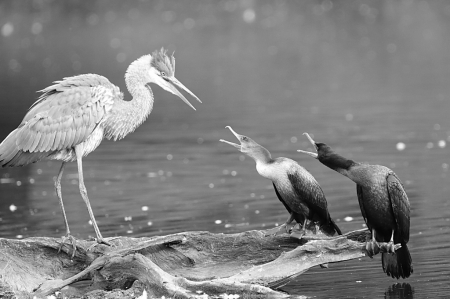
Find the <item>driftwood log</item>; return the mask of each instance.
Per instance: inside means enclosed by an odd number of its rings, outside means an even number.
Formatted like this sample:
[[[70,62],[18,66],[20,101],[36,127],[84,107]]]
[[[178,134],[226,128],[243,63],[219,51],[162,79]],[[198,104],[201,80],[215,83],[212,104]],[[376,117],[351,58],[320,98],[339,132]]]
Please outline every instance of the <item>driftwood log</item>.
[[[137,238],[119,237],[106,239],[114,246],[97,245],[92,241],[78,240],[75,256],[71,259],[73,248],[66,243],[58,254],[61,239],[41,237],[20,240],[0,239],[0,298],[45,298],[50,295],[60,298],[155,298],[198,298],[217,297],[224,294],[238,294],[242,298],[255,296],[288,297],[286,293],[277,290],[311,267],[358,258],[367,255],[364,244],[370,237],[368,230],[359,230],[337,237],[329,237],[319,234],[313,234],[309,231],[301,240],[292,238],[287,234],[265,236],[265,231],[250,231],[233,234],[215,234],[207,232],[188,232],[149,238]],[[385,251],[385,244],[380,244],[381,250]]]

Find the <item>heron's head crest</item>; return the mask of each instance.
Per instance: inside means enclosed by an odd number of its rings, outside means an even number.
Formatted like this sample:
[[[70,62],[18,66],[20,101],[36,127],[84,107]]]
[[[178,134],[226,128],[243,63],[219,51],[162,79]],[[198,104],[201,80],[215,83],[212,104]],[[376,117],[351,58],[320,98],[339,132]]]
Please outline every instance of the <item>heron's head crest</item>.
[[[173,55],[172,54],[170,58],[167,54],[167,50],[166,50],[162,47],[160,51],[156,50],[152,53],[151,66],[162,72],[164,72],[170,77],[174,76],[175,70],[175,59]]]

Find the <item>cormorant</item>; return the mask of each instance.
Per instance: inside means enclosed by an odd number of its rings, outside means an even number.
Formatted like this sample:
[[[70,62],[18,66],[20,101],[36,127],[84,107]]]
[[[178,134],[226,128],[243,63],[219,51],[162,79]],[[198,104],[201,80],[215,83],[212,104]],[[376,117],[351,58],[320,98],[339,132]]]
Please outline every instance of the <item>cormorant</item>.
[[[220,141],[231,145],[255,160],[257,172],[262,176],[272,181],[277,196],[290,214],[289,218],[283,226],[276,228],[276,232],[280,232],[284,227],[288,232],[288,227],[294,219],[299,225],[302,224],[302,230],[298,233],[294,233],[290,236],[301,238],[305,232],[306,225],[308,220],[317,223],[323,232],[331,236],[337,232],[341,236],[341,232],[336,223],[331,218],[327,208],[327,202],[323,191],[318,183],[310,173],[296,162],[290,159],[281,157],[273,159],[269,151],[248,137],[237,133],[229,126],[227,127],[239,141],[240,145],[221,139]]]
[[[327,145],[323,143],[317,143],[306,133],[304,133],[315,148],[317,153],[298,150],[311,156],[319,160],[321,163],[347,177],[357,184],[357,195],[362,215],[368,227],[372,234],[372,241],[366,243],[366,248],[369,256],[379,252],[379,247],[377,242],[388,242],[388,253],[382,253],[382,266],[385,273],[394,278],[408,278],[413,271],[412,259],[407,246],[409,240],[410,220],[410,204],[407,195],[399,178],[392,170],[384,166],[378,165],[370,165],[356,162],[345,158],[337,154]],[[394,244],[401,244],[401,248],[396,250]]]

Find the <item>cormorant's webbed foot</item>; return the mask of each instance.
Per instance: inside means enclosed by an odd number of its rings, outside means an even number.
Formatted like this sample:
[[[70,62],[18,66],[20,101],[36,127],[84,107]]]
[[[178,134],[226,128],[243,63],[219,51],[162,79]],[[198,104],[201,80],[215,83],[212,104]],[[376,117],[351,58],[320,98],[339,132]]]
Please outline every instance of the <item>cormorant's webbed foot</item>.
[[[87,248],[87,251],[90,251],[91,250],[96,246],[100,244],[107,245],[107,246],[111,246],[111,247],[115,245],[110,243],[109,242],[102,238],[96,238],[96,243],[93,244]]]
[[[68,241],[68,243],[72,245],[73,251],[72,256],[71,254],[71,258],[72,260],[75,255],[75,253],[77,249],[76,244],[76,240],[73,236],[68,233],[64,236],[63,235],[58,251],[59,254],[64,244]]]
[[[372,258],[372,257],[380,252],[380,248],[378,243],[374,240],[366,242],[366,250],[368,254],[368,256]]]
[[[396,247],[394,243],[393,236],[394,236],[394,232],[393,230],[390,241],[386,244],[386,249],[387,253],[395,253],[395,249]]]
[[[276,227],[268,230],[265,232],[265,236],[271,236],[278,235],[286,233],[288,233],[290,229],[289,230],[289,225],[285,223],[285,224]]]
[[[298,239],[302,239],[302,238],[306,233],[306,231],[304,227],[303,226],[300,230],[300,226],[298,229],[294,230],[292,230],[292,234],[291,232],[290,237]]]

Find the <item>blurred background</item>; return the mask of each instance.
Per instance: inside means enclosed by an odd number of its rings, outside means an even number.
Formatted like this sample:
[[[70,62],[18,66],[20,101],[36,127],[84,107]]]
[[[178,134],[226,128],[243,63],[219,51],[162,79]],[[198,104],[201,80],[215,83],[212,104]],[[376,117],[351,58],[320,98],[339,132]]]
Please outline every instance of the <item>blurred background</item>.
[[[436,298],[450,293],[450,263],[448,259],[450,240],[449,168],[450,116],[450,3],[446,1],[366,1],[362,0],[258,1],[253,0],[191,1],[80,1],[33,0],[29,1],[1,1],[0,9],[0,141],[20,123],[28,108],[38,97],[37,91],[64,77],[86,73],[104,75],[130,98],[123,79],[127,66],[135,59],[162,47],[174,52],[177,62],[176,77],[202,100],[203,104],[190,100],[196,107],[194,111],[174,96],[153,85],[155,104],[149,119],[132,134],[119,142],[106,141],[84,160],[85,180],[93,209],[103,236],[150,236],[197,230],[229,233],[268,228],[285,221],[288,214],[275,195],[271,182],[258,175],[253,161],[218,139],[234,140],[226,125],[262,144],[276,157],[284,156],[296,160],[315,176],[327,196],[330,214],[344,232],[364,227],[354,183],[295,150],[312,148],[302,132],[308,132],[317,140],[331,145],[338,153],[358,161],[384,165],[393,169],[404,182],[412,206],[410,247],[415,274],[398,284],[383,273],[379,256],[330,265],[330,269],[312,269],[284,288],[288,293],[323,298],[335,297],[400,298]],[[54,180],[61,164],[57,161],[45,161],[24,167],[0,170],[0,238],[24,238],[34,236],[61,236],[66,232],[54,188]],[[63,176],[62,191],[71,231],[76,238],[87,238],[95,235],[78,189],[76,163],[70,163]]]

